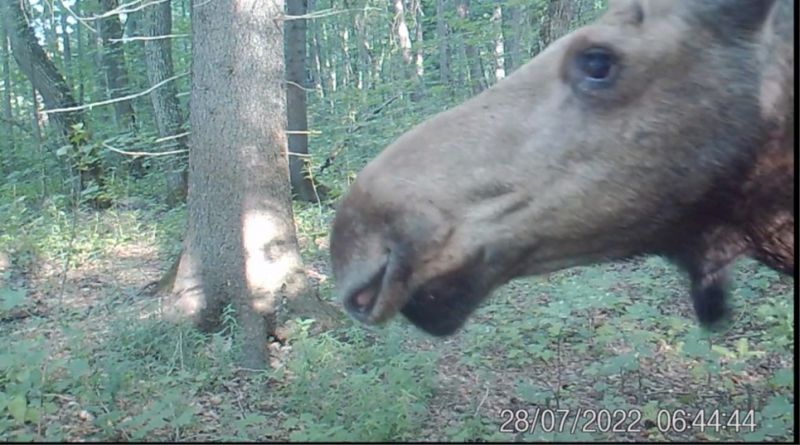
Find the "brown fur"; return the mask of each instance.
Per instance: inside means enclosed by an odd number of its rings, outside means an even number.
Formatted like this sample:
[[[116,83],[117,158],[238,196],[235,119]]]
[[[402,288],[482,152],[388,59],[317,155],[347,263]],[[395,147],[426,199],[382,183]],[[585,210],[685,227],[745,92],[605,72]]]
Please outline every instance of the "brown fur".
[[[794,270],[794,82],[793,5],[792,1],[710,0],[699,2],[665,2],[661,0],[616,0],[598,22],[568,34],[497,85],[457,107],[432,118],[400,137],[362,171],[336,213],[330,247],[338,286],[347,308],[357,318],[370,324],[385,321],[399,311],[424,330],[437,335],[452,334],[490,291],[515,277],[644,254],[667,255],[688,272],[698,319],[710,325],[725,315],[725,268],[740,255],[749,255],[786,274]],[[597,46],[611,50],[617,61],[614,81],[604,88],[589,88],[574,60]]]

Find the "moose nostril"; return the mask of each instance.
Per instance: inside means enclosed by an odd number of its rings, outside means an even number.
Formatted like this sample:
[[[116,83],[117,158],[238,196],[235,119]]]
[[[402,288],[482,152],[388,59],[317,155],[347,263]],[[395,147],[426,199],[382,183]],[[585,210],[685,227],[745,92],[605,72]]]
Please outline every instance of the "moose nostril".
[[[376,296],[374,291],[370,289],[364,289],[354,294],[351,298],[351,305],[354,310],[361,312],[366,312],[374,302]]]
[[[381,282],[386,272],[385,264],[369,281],[366,285],[344,298],[344,305],[346,310],[353,316],[358,319],[363,320],[367,318],[375,305],[381,286]]]
[[[366,322],[370,315],[377,299],[378,292],[373,287],[368,287],[353,294],[345,300],[344,304],[345,308],[352,317],[362,322]]]
[[[365,289],[357,293],[353,298],[353,303],[355,303],[356,307],[359,308],[367,307],[369,304],[375,297],[374,293],[369,291]]]

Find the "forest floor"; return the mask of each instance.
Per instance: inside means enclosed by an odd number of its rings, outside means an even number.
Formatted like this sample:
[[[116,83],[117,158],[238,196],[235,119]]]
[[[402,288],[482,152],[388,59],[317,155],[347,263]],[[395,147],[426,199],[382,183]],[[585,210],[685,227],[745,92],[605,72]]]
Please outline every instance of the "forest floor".
[[[140,292],[145,285],[159,278],[179,246],[183,212],[120,210],[98,213],[60,214],[32,229],[0,262],[0,437],[5,440],[376,440],[495,441],[790,440],[794,435],[794,322],[793,281],[746,260],[737,263],[732,288],[735,317],[722,332],[707,333],[695,325],[683,277],[668,263],[654,257],[574,269],[543,277],[516,280],[498,291],[457,335],[444,339],[429,338],[400,318],[377,330],[351,324],[316,336],[302,327],[288,344],[272,343],[272,368],[261,373],[236,367],[230,337],[236,333],[235,318],[227,314],[224,331],[208,336],[158,319],[161,301]],[[299,235],[311,278],[328,297],[332,285],[327,262],[328,209],[297,209]],[[43,237],[53,237],[60,254],[33,248]]]

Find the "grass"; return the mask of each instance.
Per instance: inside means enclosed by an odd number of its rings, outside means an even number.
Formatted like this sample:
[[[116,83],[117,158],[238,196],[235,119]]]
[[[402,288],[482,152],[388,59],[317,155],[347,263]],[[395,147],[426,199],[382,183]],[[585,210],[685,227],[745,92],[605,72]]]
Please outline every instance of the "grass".
[[[371,440],[521,441],[716,440],[790,440],[794,434],[794,333],[792,281],[747,260],[736,264],[734,289],[735,319],[726,332],[711,334],[696,328],[682,275],[657,257],[576,269],[510,282],[481,307],[462,332],[448,339],[429,338],[400,319],[375,330],[351,325],[317,335],[308,334],[308,323],[300,323],[292,344],[272,343],[273,363],[269,371],[257,372],[235,367],[230,337],[237,329],[234,315],[228,310],[222,332],[208,335],[158,319],[159,301],[139,296],[136,290],[157,277],[179,246],[185,212],[155,206],[95,213],[66,211],[55,202],[38,208],[23,200],[9,201],[0,210],[4,222],[0,248],[14,260],[0,281],[0,440]],[[332,284],[327,272],[327,231],[332,213],[328,207],[297,206],[295,210],[305,257],[324,295],[329,296]],[[717,410],[720,426],[711,418],[701,432],[695,419],[700,409],[710,418]],[[581,409],[574,433],[557,424],[571,425]]]

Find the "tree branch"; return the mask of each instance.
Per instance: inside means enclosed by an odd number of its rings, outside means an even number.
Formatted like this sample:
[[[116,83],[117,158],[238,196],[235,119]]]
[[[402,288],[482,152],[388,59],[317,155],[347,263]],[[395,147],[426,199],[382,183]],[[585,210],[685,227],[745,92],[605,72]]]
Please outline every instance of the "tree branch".
[[[169,82],[188,75],[188,72],[173,76],[160,82],[141,92],[108,100],[91,103],[78,106],[54,109],[46,110],[41,111],[44,114],[50,114],[66,112],[78,111],[111,104],[123,101],[134,99],[148,94],[158,88]]]
[[[114,15],[125,14],[129,14],[141,10],[145,8],[156,4],[171,1],[169,0],[154,0],[138,6],[133,7],[132,5],[134,5],[138,3],[142,3],[142,0],[134,0],[134,1],[121,5],[102,14],[93,16],[85,19],[90,20],[98,20],[109,17]],[[131,9],[125,9],[129,7]]]
[[[108,42],[121,42],[123,43],[137,41],[146,41],[161,40],[173,38],[181,38],[190,37],[190,34],[170,34],[172,35],[152,36],[135,36],[119,38],[110,38]]]
[[[381,11],[380,8],[365,6],[364,8],[352,9],[339,9],[331,8],[323,10],[315,11],[311,13],[299,15],[283,15],[283,21],[309,19],[316,19],[351,12],[366,11],[370,10]]]
[[[168,151],[164,152],[137,152],[121,150],[114,147],[103,141],[102,145],[106,148],[112,151],[123,155],[130,156],[149,156],[154,157],[171,155],[183,153],[188,152],[188,149],[184,149]]]

